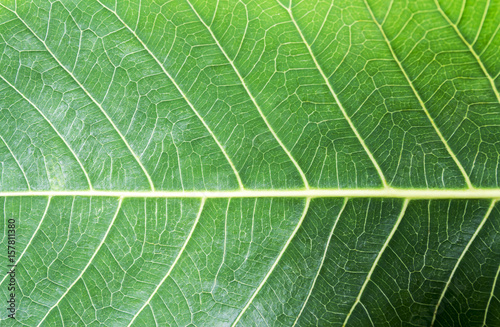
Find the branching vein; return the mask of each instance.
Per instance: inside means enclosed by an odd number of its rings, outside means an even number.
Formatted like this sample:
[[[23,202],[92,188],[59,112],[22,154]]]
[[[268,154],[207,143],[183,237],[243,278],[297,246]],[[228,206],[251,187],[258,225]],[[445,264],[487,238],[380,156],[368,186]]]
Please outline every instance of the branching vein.
[[[47,123],[48,123],[58,136],[64,143],[73,156],[76,160],[83,172],[87,180],[90,190],[94,189],[93,188],[88,174],[78,156],[67,142],[66,140],[55,127],[40,109],[29,99],[22,93],[13,85],[0,74],[0,78],[6,83],[13,89],[24,99],[33,107],[34,107]]]
[[[291,9],[283,6],[278,0],[278,2],[289,14],[290,18],[298,32],[311,57],[314,62],[317,69],[323,78],[325,83],[340,109],[344,117],[368,156],[377,171],[380,178],[384,186],[384,187],[388,188],[389,186],[381,168],[356,128],[353,123],[339,99],[331,84],[317,60],[310,46],[304,36],[294,17]]]
[[[468,187],[473,189],[473,186],[466,171],[450,147],[448,143],[442,134],[440,130],[431,116],[424,102],[415,88],[412,81],[410,79],[395,52],[383,28],[377,20],[370,6],[366,0],[364,0],[366,7],[372,18],[374,22],[377,26],[381,33],[391,53],[394,60],[395,60],[406,79],[414,94],[418,100],[420,105],[424,111],[427,117],[434,129],[439,138],[445,147],[447,151],[461,172]]]
[[[287,148],[274,130],[264,114],[262,110],[254,97],[250,91],[246,83],[241,75],[239,71],[236,67],[233,60],[231,60],[224,49],[221,45],[210,27],[204,21],[188,0],[186,0],[189,5],[200,21],[210,33],[213,39],[225,57],[232,67],[234,71],[237,75],[241,83],[252,102],[257,109],[261,117],[264,121],[269,130],[272,134],[274,138],[279,144],[280,146],[287,155],[294,165],[299,173],[306,188],[309,189],[309,184],[305,175],[305,174],[298,163]]]
[[[445,286],[442,291],[439,299],[436,305],[433,315],[432,319],[431,326],[433,326],[437,317],[438,310],[444,298],[453,278],[465,255],[468,251],[471,245],[474,241],[477,236],[488,219],[497,201],[493,200],[479,225],[465,247],[460,256],[455,264],[453,269],[449,276]]]
[[[166,75],[176,88],[186,102],[201,122],[212,137],[216,143],[230,165],[234,173],[240,188],[240,189],[244,189],[244,187],[240,176],[233,162],[230,158],[224,147],[220,142],[203,118],[200,114],[194,107],[190,100],[171,75],[165,68],[163,64],[159,60],[139,37],[134,30],[131,29],[121,18],[117,13],[106,6],[98,0],[97,0],[101,5],[115,15],[120,22],[125,26],[127,30],[133,34],[135,38],[139,41],[144,48],[160,67],[165,75]]]
[[[165,275],[159,283],[149,297],[142,306],[135,314],[130,322],[127,326],[131,326],[135,320],[140,314],[142,311],[150,302],[159,289],[170,275],[177,263],[181,257],[188,243],[191,238],[198,223],[203,210],[206,198],[202,198],[198,213],[189,234],[186,239],[178,253],[169,269]]]
[[[492,89],[496,96],[498,102],[500,102],[500,95],[499,91],[496,87],[494,77],[490,75],[490,74],[484,65],[481,59],[475,50],[472,44],[469,43],[465,38],[458,28],[457,25],[452,22],[449,17],[445,14],[437,0],[434,0],[438,10],[445,19],[450,26],[454,29],[456,33],[462,41],[467,47],[478,63],[485,76],[488,80],[490,84]],[[476,37],[477,38],[481,30],[479,30]],[[487,6],[486,11],[489,10]],[[489,6],[489,0],[487,4]]]
[[[299,229],[308,211],[309,205],[312,198],[306,198],[304,209],[300,218],[297,225],[288,239],[284,246],[279,253],[274,262],[261,282],[257,288],[253,293],[237,317],[232,324],[232,327],[236,326],[246,311],[250,306],[257,295],[265,284],[277,265],[281,259],[283,255]]]
[[[123,198],[119,197],[117,208],[113,217],[109,224],[108,228],[102,238],[101,241],[91,257],[88,261],[86,265],[82,270],[80,274],[66,290],[58,300],[47,312],[43,318],[42,318],[37,326],[38,327],[43,323],[53,309],[57,307],[62,300],[69,292],[72,288],[82,277],[92,263],[95,257],[99,252],[107,237],[111,229],[114,225],[114,223],[120,211]]]
[[[72,78],[91,100],[97,106],[107,119],[128,149],[137,162],[140,167],[147,178],[150,186],[151,190],[155,190],[151,177],[145,168],[140,159],[137,155],[133,150],[130,145],[126,140],[124,136],[120,131],[113,121],[101,105],[89,92],[66,66],[64,66],[47,45],[31,28],[18,14],[17,12],[11,10],[7,7],[1,4],[0,5],[4,8],[14,13],[17,17],[27,28],[32,34],[36,38],[43,44],[45,48],[50,54],[58,64],[59,66],[65,70],[67,74],[71,76]]]
[[[367,275],[355,301],[346,317],[342,326],[346,326],[347,323],[350,317],[357,305],[361,302],[361,298],[363,294],[365,289],[369,282],[374,271],[377,266],[380,259],[385,251],[403,218],[409,203],[409,199],[405,199],[400,213],[390,233],[382,247],[379,252],[374,262],[373,263],[371,268]]]

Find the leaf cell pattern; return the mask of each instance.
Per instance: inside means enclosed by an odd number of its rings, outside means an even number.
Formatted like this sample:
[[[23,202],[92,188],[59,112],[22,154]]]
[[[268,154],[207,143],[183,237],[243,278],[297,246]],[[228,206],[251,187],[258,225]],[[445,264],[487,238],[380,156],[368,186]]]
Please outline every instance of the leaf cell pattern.
[[[16,219],[17,319],[8,319],[6,310],[0,312],[1,326],[498,326],[500,322],[500,98],[500,0],[305,0],[126,0],[6,0],[0,2],[0,193],[1,248],[7,248],[7,220]],[[7,300],[8,275],[0,275],[0,296]],[[0,260],[7,263],[5,250]]]

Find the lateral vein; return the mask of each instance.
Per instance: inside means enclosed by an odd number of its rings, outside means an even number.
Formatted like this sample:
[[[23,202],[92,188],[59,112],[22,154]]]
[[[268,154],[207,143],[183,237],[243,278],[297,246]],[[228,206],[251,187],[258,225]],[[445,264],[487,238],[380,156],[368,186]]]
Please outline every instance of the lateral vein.
[[[317,280],[323,267],[332,237],[335,230],[338,222],[346,206],[349,199],[345,198],[343,205],[334,223],[329,235],[320,264],[317,271],[305,300],[296,318],[292,327],[296,326],[296,325],[304,310],[314,289]]]
[[[368,283],[371,279],[371,277],[379,261],[386,249],[397,229],[406,211],[410,199],[405,199],[400,213],[389,235],[383,245],[371,267],[360,290],[356,299],[344,321],[343,326],[347,326],[346,325],[350,317],[357,305],[361,301],[361,297]]]
[[[139,37],[121,18],[117,13],[106,6],[99,0],[97,1],[101,6],[109,11],[114,14],[117,19],[121,22],[128,31],[132,33],[139,42],[160,67],[163,72],[170,80],[180,94],[192,110],[208,132],[212,137],[216,143],[230,165],[237,180],[240,189],[244,189],[244,187],[240,176],[234,164],[230,158],[224,147],[220,142],[203,118],[188,98],[187,96],[174,79],[172,75],[166,70],[164,66],[159,60]]]
[[[15,263],[15,265],[17,265],[23,257],[25,254],[28,248],[32,243],[32,242],[39,230],[46,216],[51,200],[51,196],[49,196],[48,199],[44,212],[36,228],[26,246],[21,254]],[[0,282],[0,286],[8,276],[8,272]]]
[[[485,76],[488,80],[490,84],[492,89],[496,96],[498,102],[500,102],[500,95],[499,91],[496,86],[493,77],[489,73],[483,63],[479,56],[472,46],[464,37],[458,28],[457,25],[452,22],[449,18],[443,11],[438,1],[434,0],[438,10],[443,17],[447,22],[455,31],[461,40],[467,47],[469,51],[474,57],[478,63]],[[476,38],[476,40],[479,35],[480,31],[478,31]]]
[[[23,175],[27,185],[29,191],[31,191],[31,187],[24,170],[17,158],[3,137],[0,134],[0,138],[7,148],[9,152],[15,161],[17,165],[21,171]]]
[[[1,6],[14,13],[18,18],[37,39],[43,44],[45,48],[59,65],[66,71],[84,92],[89,98],[100,110],[104,115],[118,135],[122,141],[126,146],[142,170],[148,180],[151,189],[154,190],[155,188],[153,183],[151,177],[147,171],[139,158],[118,128],[110,117],[101,105],[89,92],[80,82],[73,74],[69,69],[65,67],[50,49],[46,44],[16,12],[0,4]]]
[[[489,307],[494,296],[495,296],[494,294],[496,287],[497,282],[500,274],[500,264],[499,266],[496,273],[490,295],[486,306],[484,318],[483,322],[483,326],[486,326],[487,319]]]
[[[301,226],[304,219],[308,211],[309,206],[311,198],[307,197],[304,208],[301,216],[295,228],[288,239],[284,246],[278,255],[276,259],[259,285],[245,305],[242,309],[239,314],[234,321],[231,326],[232,327],[236,326],[241,318],[249,307],[268,279],[281,259],[281,258]]]
[[[431,327],[434,326],[435,321],[437,317],[437,313],[441,303],[459,266],[465,255],[468,251],[471,245],[474,241],[477,236],[488,219],[494,207],[497,200],[492,200],[490,205],[484,217],[477,228],[465,247],[454,266],[453,270],[449,276],[445,286],[442,291],[439,299],[436,305],[433,315],[431,323]]]
[[[442,134],[440,130],[431,116],[424,102],[415,88],[413,84],[402,65],[399,59],[395,53],[391,44],[383,28],[377,20],[370,6],[366,0],[364,0],[365,4],[370,15],[372,19],[377,26],[381,33],[386,43],[391,54],[404,76],[412,90],[427,117],[435,131],[451,157],[452,158],[462,174],[466,183],[469,188],[474,188],[471,182],[469,177],[464,168],[450,147],[448,143]]]
[[[142,311],[150,302],[159,289],[170,275],[175,266],[182,255],[188,243],[191,238],[198,223],[205,204],[206,198],[202,198],[200,206],[194,223],[186,239],[178,253],[169,269],[165,275],[156,287],[149,297],[142,306],[133,317],[127,327],[132,325],[135,320],[140,314]]]
[[[40,321],[37,326],[38,327],[40,326],[54,308],[56,308],[62,300],[69,292],[72,288],[82,277],[86,271],[93,261],[95,257],[100,250],[106,239],[117,217],[120,210],[123,199],[123,197],[119,197],[117,208],[108,228],[103,236],[101,241],[91,257],[79,275],[73,282],[66,290],[55,304],[49,309],[45,315]]]
[[[335,101],[339,107],[344,117],[368,156],[375,168],[384,186],[384,187],[388,188],[389,186],[385,177],[378,163],[369,149],[364,140],[361,136],[351,120],[337,95],[320,65],[319,64],[310,46],[305,38],[294,17],[291,9],[284,6],[278,1],[278,2],[288,13],[292,22],[297,30],[313,61],[316,67],[333,97]]]
[[[87,180],[90,190],[93,190],[92,184],[88,175],[88,174],[79,158],[72,148],[65,139],[40,109],[29,99],[13,85],[0,74],[0,78],[19,94],[20,96],[36,109],[36,110],[51,127],[63,142],[75,158],[77,162],[82,170]],[[8,146],[4,140],[4,143]],[[29,182],[28,185],[29,188]],[[24,174],[24,169],[23,172]],[[26,179],[26,174],[25,177]]]
[[[198,18],[198,19],[205,27],[209,32],[211,36],[225,57],[232,67],[249,97],[261,116],[269,130],[275,139],[283,150],[287,155],[292,162],[299,173],[303,181],[305,187],[309,190],[309,184],[305,175],[301,167],[281,140],[270,124],[256,100],[250,91],[246,83],[241,75],[239,71],[236,67],[233,60],[231,60],[224,49],[221,45],[210,27],[204,21],[188,0],[186,0],[192,10]]]

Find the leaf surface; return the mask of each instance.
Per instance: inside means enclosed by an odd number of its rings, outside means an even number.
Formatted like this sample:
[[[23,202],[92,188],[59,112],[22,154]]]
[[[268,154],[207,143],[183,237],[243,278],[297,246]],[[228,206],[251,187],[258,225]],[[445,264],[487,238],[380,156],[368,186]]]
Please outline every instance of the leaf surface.
[[[467,1],[419,0],[201,1],[9,0],[0,2],[0,193],[2,232],[0,260],[8,271],[9,220],[16,220],[16,317],[11,320],[6,309],[0,312],[1,326],[496,326],[500,324],[500,104],[500,2],[496,0]],[[3,303],[10,297],[8,273],[0,276],[0,293]]]

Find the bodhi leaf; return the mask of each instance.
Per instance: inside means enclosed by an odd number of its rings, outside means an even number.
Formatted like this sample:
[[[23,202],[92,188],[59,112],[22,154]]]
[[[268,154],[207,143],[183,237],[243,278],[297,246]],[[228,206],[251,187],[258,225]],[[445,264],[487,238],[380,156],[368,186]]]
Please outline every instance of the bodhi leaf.
[[[303,1],[269,0],[129,0],[1,0],[0,5],[0,215],[2,221],[0,295],[5,308],[0,311],[0,326],[500,326],[500,173],[500,1],[496,0],[311,0]],[[15,256],[8,255],[11,222],[15,220]],[[15,319],[8,317],[7,303],[15,293]],[[16,265],[13,292],[8,267],[11,257]]]

